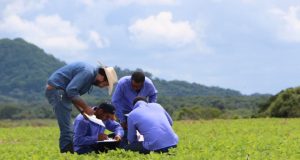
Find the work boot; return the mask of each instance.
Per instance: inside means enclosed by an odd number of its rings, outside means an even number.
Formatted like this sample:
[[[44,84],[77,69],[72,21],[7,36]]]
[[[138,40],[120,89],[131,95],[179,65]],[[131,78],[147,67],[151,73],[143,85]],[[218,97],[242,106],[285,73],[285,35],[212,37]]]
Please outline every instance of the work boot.
[[[59,151],[62,153],[66,153],[71,152],[69,153],[74,154],[73,144],[71,143],[64,148]]]

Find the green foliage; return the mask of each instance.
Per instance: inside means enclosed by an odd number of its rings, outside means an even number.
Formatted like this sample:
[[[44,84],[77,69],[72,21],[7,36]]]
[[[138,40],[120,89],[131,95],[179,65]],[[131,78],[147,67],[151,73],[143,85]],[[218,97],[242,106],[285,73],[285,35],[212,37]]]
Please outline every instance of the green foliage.
[[[296,87],[298,88],[290,88],[283,91],[282,91],[276,95],[271,97],[267,102],[259,106],[260,107],[259,114],[261,116],[281,117],[300,117],[300,87]]]
[[[186,160],[206,160],[210,159],[217,160],[245,160],[249,159],[258,160],[271,160],[275,159],[282,160],[293,160],[300,159],[300,152],[298,151],[300,147],[300,125],[299,127],[300,119],[241,119],[237,120],[221,120],[181,121],[175,121],[173,128],[179,137],[179,143],[177,148],[172,150],[169,154],[158,154],[154,153],[147,155],[140,154],[131,152],[127,152],[123,150],[109,151],[108,153],[80,155],[74,154],[60,154],[58,147],[59,130],[56,124],[48,121],[45,124],[49,123],[49,126],[37,127],[38,126],[31,127],[26,125],[13,128],[0,128],[0,159],[18,159],[27,160],[25,159],[35,160],[46,159],[51,160],[55,159],[70,160],[81,159],[88,160],[103,159],[112,160],[116,159],[133,160],[144,160],[148,159],[155,160],[167,160],[171,159]],[[22,123],[17,120],[16,124]]]
[[[222,114],[221,110],[220,110],[216,108],[211,108],[193,107],[185,107],[181,108],[175,113],[174,117],[178,120],[191,120],[208,119],[212,119],[220,117],[221,113]]]
[[[269,96],[267,95],[255,95],[250,96],[229,96],[225,97],[209,96],[205,96],[183,97],[159,97],[158,102],[176,119],[180,120],[182,118],[177,114],[183,114],[181,113],[187,109],[190,111],[195,110],[200,110],[205,113],[202,114],[210,114],[211,110],[206,108],[210,108],[213,110],[218,110],[223,114],[221,114],[212,118],[233,118],[237,117],[241,118],[250,117],[257,114],[257,106],[262,103],[265,103]],[[196,111],[192,114],[191,114],[189,118],[188,114],[184,114],[184,119],[201,119],[206,117],[201,115],[196,116],[192,115],[200,112]]]

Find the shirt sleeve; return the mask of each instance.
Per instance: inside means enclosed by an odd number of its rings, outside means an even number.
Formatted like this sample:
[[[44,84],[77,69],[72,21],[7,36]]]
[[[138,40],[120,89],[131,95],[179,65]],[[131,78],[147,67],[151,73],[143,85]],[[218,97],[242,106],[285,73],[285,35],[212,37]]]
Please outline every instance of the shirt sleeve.
[[[124,131],[121,125],[117,122],[112,120],[108,120],[105,125],[108,130],[115,133],[115,135],[118,135],[122,137],[124,136]]]
[[[79,145],[88,145],[95,144],[98,139],[98,135],[94,135],[90,136],[87,135],[88,125],[89,127],[89,122],[88,122],[84,120],[78,120],[75,126],[74,127],[74,144]]]
[[[128,117],[128,133],[127,138],[130,143],[136,142],[137,140],[136,132],[136,128],[133,119],[132,121],[132,117]]]
[[[81,89],[87,82],[88,81],[90,80],[91,76],[92,76],[90,72],[87,71],[83,71],[79,73],[74,76],[66,88],[66,92],[68,97],[72,99],[74,99],[79,98],[80,94],[81,93],[79,93]]]
[[[121,86],[122,83],[118,83],[115,90],[113,95],[112,98],[112,102],[114,105],[116,109],[116,115],[120,122],[125,122],[125,117],[123,113],[123,109],[124,105],[122,104],[122,100],[123,94]]]
[[[165,109],[164,111],[166,116],[171,126],[173,125],[173,121],[171,117],[167,111]]]
[[[157,91],[154,85],[152,84],[154,83],[150,83],[150,92],[149,99],[149,103],[153,103],[157,102]]]

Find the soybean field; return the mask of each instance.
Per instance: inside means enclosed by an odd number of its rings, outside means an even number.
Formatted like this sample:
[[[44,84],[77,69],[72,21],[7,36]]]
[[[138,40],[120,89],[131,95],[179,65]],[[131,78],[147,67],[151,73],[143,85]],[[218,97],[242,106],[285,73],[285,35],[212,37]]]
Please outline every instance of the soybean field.
[[[80,155],[74,154],[63,154],[59,153],[58,144],[58,137],[59,131],[55,120],[16,121],[0,121],[0,159],[4,160],[17,159],[15,160],[25,159],[42,160],[40,159],[57,160],[70,160],[77,159],[88,160],[105,159],[109,160],[116,159],[127,159],[133,160],[150,159],[165,160],[169,159],[198,160],[206,160],[210,159],[217,160],[233,160],[237,159],[242,160],[264,160],[271,159],[273,160],[300,159],[300,119],[279,119],[268,118],[264,119],[247,119],[225,120],[211,120],[189,121],[176,121],[173,127],[179,138],[179,143],[177,148],[172,150],[167,154],[163,154],[153,153],[146,155],[120,150],[109,151],[109,153]]]

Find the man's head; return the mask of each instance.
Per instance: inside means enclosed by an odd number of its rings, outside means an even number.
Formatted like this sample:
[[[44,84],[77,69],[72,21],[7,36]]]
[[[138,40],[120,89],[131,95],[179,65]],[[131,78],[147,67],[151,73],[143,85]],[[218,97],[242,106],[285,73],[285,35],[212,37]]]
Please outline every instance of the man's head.
[[[95,82],[93,84],[101,88],[106,87],[108,87],[108,93],[110,96],[113,90],[114,84],[117,83],[118,79],[117,75],[113,67],[100,67],[97,72],[98,72],[96,76]]]
[[[145,77],[144,73],[140,71],[137,71],[133,73],[131,77],[131,84],[133,89],[138,92],[139,91],[140,91],[143,86],[145,81]]]
[[[105,87],[109,85],[108,81],[104,68],[98,68],[97,74],[96,77],[94,84],[95,85],[101,88]]]
[[[143,101],[147,103],[149,102],[147,100],[146,97],[143,97],[139,96],[135,98],[133,102],[133,106],[139,101]]]
[[[94,108],[95,112],[95,116],[99,119],[103,120],[104,121],[111,119],[114,119],[115,109],[115,107],[111,104],[105,103],[101,103],[100,105]]]

